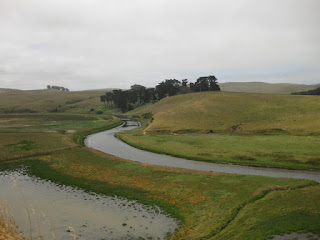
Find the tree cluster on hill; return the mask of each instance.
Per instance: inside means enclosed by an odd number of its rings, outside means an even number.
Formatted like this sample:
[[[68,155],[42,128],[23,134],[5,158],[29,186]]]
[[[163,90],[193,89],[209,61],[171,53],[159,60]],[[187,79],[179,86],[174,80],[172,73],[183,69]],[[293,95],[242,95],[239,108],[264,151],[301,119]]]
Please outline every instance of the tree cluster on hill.
[[[61,86],[53,86],[47,85],[47,89],[54,89],[62,91],[69,91],[69,89]]]
[[[305,91],[299,92],[290,93],[293,95],[320,95],[320,87],[312,90]]]
[[[129,90],[113,90],[113,92],[108,92],[104,95],[100,96],[100,101],[105,103],[105,107],[109,107],[113,106],[119,108],[124,112],[129,111],[140,105],[151,102],[154,102],[163,98],[176,95],[194,92],[213,91],[220,91],[220,87],[217,83],[217,78],[214,76],[199,77],[196,82],[188,84],[187,78],[181,81],[174,79],[167,79],[159,84],[153,88],[147,88],[141,85],[136,84],[132,86]]]

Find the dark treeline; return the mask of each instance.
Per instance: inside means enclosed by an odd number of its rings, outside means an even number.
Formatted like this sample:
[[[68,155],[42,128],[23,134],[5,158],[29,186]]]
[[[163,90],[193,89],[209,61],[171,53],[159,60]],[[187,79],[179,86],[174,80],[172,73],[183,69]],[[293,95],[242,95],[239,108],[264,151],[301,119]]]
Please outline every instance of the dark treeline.
[[[312,90],[305,91],[299,92],[290,93],[293,95],[320,95],[320,87]]]
[[[69,91],[69,89],[61,86],[53,86],[47,85],[47,89],[53,89],[63,91]]]
[[[181,81],[174,79],[167,79],[159,84],[153,88],[147,88],[141,85],[136,84],[132,86],[129,90],[113,90],[113,92],[108,92],[104,95],[100,96],[100,101],[105,103],[105,107],[115,107],[120,108],[123,112],[132,110],[136,107],[146,103],[153,102],[160,100],[163,98],[180,94],[184,94],[193,92],[216,91],[220,91],[220,87],[217,83],[217,79],[215,76],[199,77],[196,82],[192,83],[188,83],[187,78]]]

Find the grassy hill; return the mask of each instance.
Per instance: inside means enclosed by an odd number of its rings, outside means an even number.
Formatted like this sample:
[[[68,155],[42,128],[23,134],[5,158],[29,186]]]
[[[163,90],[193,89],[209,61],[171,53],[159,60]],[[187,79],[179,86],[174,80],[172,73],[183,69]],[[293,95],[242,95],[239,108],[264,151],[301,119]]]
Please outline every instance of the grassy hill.
[[[274,84],[267,83],[261,82],[227,82],[225,83],[219,83],[220,88],[221,86],[222,91],[237,92],[258,93],[284,94],[290,94],[293,92],[298,92],[310,90],[315,88],[320,87],[320,84],[315,85],[295,84],[286,83]]]
[[[320,105],[319,96],[278,95],[249,93],[215,92],[206,92],[181,95],[167,98],[155,103],[130,112],[131,116],[139,118],[147,127],[117,134],[119,138],[133,146],[146,150],[200,161],[217,162],[258,166],[297,169],[309,169],[320,170],[320,152],[319,148],[320,142]]]
[[[203,93],[194,93],[166,98],[156,103],[131,111],[130,115],[137,115],[152,112],[153,116],[153,120],[145,130],[145,132],[154,133],[206,133],[225,132],[230,133],[234,132],[239,133],[273,133],[310,134],[320,134],[320,102],[318,96],[273,95],[269,94],[240,93],[222,92],[205,92]]]
[[[91,108],[96,108],[102,106],[99,96],[104,94],[108,90],[97,90],[77,91],[65,92],[53,89],[49,90],[28,90],[4,89],[0,89],[0,113],[17,113],[40,112],[63,112],[84,113],[88,113]]]

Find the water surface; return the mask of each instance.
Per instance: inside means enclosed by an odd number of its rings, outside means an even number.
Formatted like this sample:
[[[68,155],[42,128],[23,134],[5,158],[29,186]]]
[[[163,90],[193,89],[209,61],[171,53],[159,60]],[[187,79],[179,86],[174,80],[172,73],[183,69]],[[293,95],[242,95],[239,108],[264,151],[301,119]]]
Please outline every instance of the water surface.
[[[272,177],[280,177],[312,180],[320,182],[320,173],[316,171],[309,171],[291,170],[268,168],[253,167],[228,164],[222,164],[203,162],[190,160],[174,157],[167,155],[154,153],[134,148],[114,137],[116,133],[136,128],[138,126],[130,126],[130,122],[127,127],[120,126],[115,128],[88,136],[85,141],[86,146],[121,158],[144,163],[148,163],[156,165],[174,167],[182,168],[205,171],[220,172],[235,174],[256,175]],[[132,120],[132,125],[136,125]]]
[[[46,239],[56,239],[60,240],[69,239],[74,239],[72,235],[76,235],[78,239],[88,239],[92,240],[99,239],[164,239],[168,232],[172,233],[178,226],[175,220],[162,213],[158,207],[149,207],[136,202],[117,197],[109,197],[96,194],[91,194],[79,189],[66,186],[62,186],[51,182],[27,175],[24,169],[19,170],[0,172],[0,204],[11,209],[14,219],[19,229],[28,238],[30,230],[30,221],[28,215],[31,219],[32,231],[34,239],[38,239],[39,232]]]

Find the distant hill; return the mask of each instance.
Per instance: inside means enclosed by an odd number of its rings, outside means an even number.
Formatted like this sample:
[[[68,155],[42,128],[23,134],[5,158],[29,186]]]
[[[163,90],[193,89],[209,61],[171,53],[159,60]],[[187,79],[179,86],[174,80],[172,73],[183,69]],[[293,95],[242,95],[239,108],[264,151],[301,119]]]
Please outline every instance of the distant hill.
[[[290,94],[294,92],[298,92],[310,90],[315,88],[320,87],[320,84],[313,85],[297,84],[283,83],[275,84],[260,82],[227,82],[225,83],[219,83],[219,85],[222,91],[237,92],[258,93],[282,94]]]
[[[279,133],[308,134],[320,134],[320,102],[317,96],[284,95],[249,93],[215,92],[204,92],[179,95],[165,98],[154,104],[150,104],[136,109],[128,113],[132,116],[140,114],[142,121],[145,117],[152,116],[153,119],[146,129],[146,132],[155,133],[217,133],[221,132],[238,133],[256,133],[275,134]]]
[[[27,90],[5,89],[0,89],[0,113],[17,113],[40,112],[64,112],[87,113],[90,111],[90,108],[95,108],[102,105],[100,101],[100,95],[105,94],[106,90],[97,90],[75,91],[66,92],[52,89],[48,90]]]

